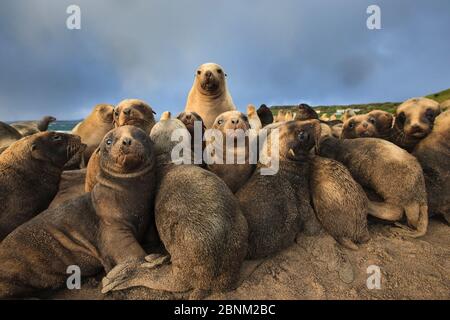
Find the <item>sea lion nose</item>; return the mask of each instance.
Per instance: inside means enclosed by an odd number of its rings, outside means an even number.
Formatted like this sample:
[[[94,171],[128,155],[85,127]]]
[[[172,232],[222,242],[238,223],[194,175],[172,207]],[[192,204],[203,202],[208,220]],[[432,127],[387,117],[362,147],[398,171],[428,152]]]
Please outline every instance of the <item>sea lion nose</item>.
[[[302,142],[306,141],[308,139],[309,135],[307,132],[303,131],[301,131],[298,135],[298,139]]]
[[[364,121],[363,126],[366,130],[368,126],[368,124],[369,123],[365,122]]]
[[[130,146],[132,142],[132,139],[128,137],[124,137],[122,140],[122,144],[126,146]]]
[[[206,71],[205,75],[208,79],[209,78],[212,76],[212,72],[208,70],[209,71]]]
[[[412,125],[411,128],[412,131],[415,132],[421,131],[421,128],[419,124],[416,123]]]
[[[239,119],[237,118],[235,119],[231,119],[232,124],[238,124],[239,123]]]
[[[131,109],[129,108],[125,108],[123,111],[123,112],[125,115],[129,115],[131,111]]]

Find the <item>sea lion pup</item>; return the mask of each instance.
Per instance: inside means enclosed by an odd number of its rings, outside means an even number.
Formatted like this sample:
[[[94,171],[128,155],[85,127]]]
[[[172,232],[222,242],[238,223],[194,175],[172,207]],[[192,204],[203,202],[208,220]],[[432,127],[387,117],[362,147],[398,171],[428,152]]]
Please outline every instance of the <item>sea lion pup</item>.
[[[331,121],[338,120],[336,114],[335,113],[331,115],[329,121]]]
[[[171,141],[172,132],[185,126],[178,120],[174,119],[156,123],[150,135],[155,144],[159,177],[159,185],[155,205],[155,221],[161,240],[170,256],[170,264],[156,267],[157,262],[165,259],[153,259],[153,268],[146,264],[137,267],[129,264],[118,266],[109,273],[103,281],[103,292],[139,286],[144,286],[152,289],[176,292],[182,292],[194,289],[190,298],[199,296],[207,290],[220,291],[234,288],[238,277],[240,268],[247,251],[247,223],[241,212],[238,201],[222,180],[212,173],[194,165],[176,165],[172,163],[171,153],[177,142]]]
[[[284,110],[279,110],[276,116],[276,118],[275,122],[281,122],[285,121],[286,115],[286,111]]]
[[[137,99],[127,99],[120,102],[117,106],[114,111],[114,124],[115,128],[127,125],[132,125],[137,127],[143,130],[148,134],[150,134],[151,130],[155,124],[154,114],[156,114],[153,110],[148,104],[141,100]]]
[[[349,171],[340,163],[334,160],[320,157],[314,157],[311,161],[311,171],[310,186],[312,202],[316,216],[326,231],[330,234],[342,245],[355,251],[359,248],[355,243],[366,243],[370,238],[367,227],[368,199],[363,189],[352,177]]]
[[[202,152],[199,156],[203,157],[203,151],[206,145],[205,141],[203,141],[204,134],[206,129],[202,118],[197,113],[193,112],[181,112],[176,118],[182,122],[188,130],[191,137],[191,148],[192,152],[197,152],[201,151]],[[195,132],[195,122],[198,122],[199,127],[201,130],[196,134],[201,135],[202,139],[201,145],[201,149],[195,150],[196,133]]]
[[[113,118],[114,106],[107,104],[98,104],[93,109],[89,116],[80,123],[72,130],[72,134],[80,136],[83,143],[88,146],[82,155],[82,166],[86,166],[92,154],[97,148],[104,137],[113,127]]]
[[[255,130],[258,131],[262,128],[262,124],[260,119],[256,111],[256,107],[254,105],[250,104],[247,107],[247,115],[250,126],[250,128]]]
[[[0,123],[0,154],[8,147],[13,143],[18,140],[22,138],[22,135],[13,127],[5,123],[1,122]]]
[[[218,116],[214,123],[212,129],[219,130],[222,135],[222,146],[216,150],[213,156],[215,163],[206,161],[208,170],[216,174],[226,183],[233,193],[239,190],[250,177],[255,169],[255,165],[250,163],[250,139],[247,134],[250,129],[250,125],[246,115],[238,111],[228,111]],[[227,162],[227,152],[233,154],[232,163]],[[209,141],[206,146],[211,145],[215,142]],[[244,145],[239,142],[244,142]]]
[[[14,127],[15,129],[19,131],[22,136],[26,136],[45,131],[48,129],[48,125],[52,122],[56,121],[56,118],[55,118],[51,116],[45,116],[39,121],[27,121],[15,122],[10,125]]]
[[[217,116],[226,111],[236,110],[236,108],[227,87],[225,70],[220,65],[213,63],[207,63],[200,66],[197,70],[194,82],[188,96],[185,108],[185,112],[195,112],[201,116],[207,128],[211,128]]]
[[[38,295],[43,290],[57,289],[65,285],[67,280],[67,268],[73,264],[81,268],[83,277],[93,276],[103,269],[107,272],[117,264],[132,260],[137,261],[143,259],[146,255],[138,243],[152,219],[155,178],[153,145],[148,135],[140,129],[130,126],[125,126],[114,130],[107,134],[101,144],[101,171],[99,181],[92,192],[67,202],[56,208],[47,210],[9,234],[0,244],[0,298]]]
[[[345,139],[350,139],[370,137],[378,137],[378,132],[376,124],[376,118],[368,114],[363,114],[361,115],[356,115],[348,119],[343,125],[342,132],[340,138]]]
[[[80,138],[72,135],[53,132],[42,132],[22,139],[14,143],[0,155],[0,241],[16,228],[47,208],[57,193],[61,174],[65,164],[82,146]]]
[[[330,116],[329,118],[328,114],[325,113],[321,115],[319,119],[322,121],[326,121],[324,122],[330,121]]]
[[[440,104],[441,110],[442,112],[447,111],[449,108],[450,110],[450,99],[444,101]]]
[[[113,123],[115,128],[130,125],[137,127],[149,134],[155,123],[154,112],[150,106],[143,101],[138,99],[126,99],[118,104],[114,111]],[[96,148],[91,157],[87,165],[87,169],[85,187],[85,192],[91,192],[97,181],[96,178],[100,171],[99,158],[99,148]]]
[[[243,212],[247,220],[249,229],[248,258],[255,259],[271,255],[293,244],[297,234],[314,216],[313,210],[310,204],[310,198],[308,181],[309,177],[309,165],[307,159],[310,151],[315,145],[320,133],[320,124],[316,119],[303,122],[299,121],[286,122],[277,127],[279,135],[279,170],[273,175],[262,175],[261,169],[266,166],[259,164],[257,169],[250,179],[236,194]],[[269,141],[274,138],[272,132],[266,140],[264,148],[264,156],[273,156]]]
[[[293,119],[293,115],[292,111],[288,110],[285,115],[284,121],[292,121]]]
[[[439,115],[436,119],[432,132],[427,137],[420,141],[414,150],[413,154],[421,164],[423,169],[428,197],[428,205],[430,214],[439,214],[444,216],[448,223],[450,223],[450,109]]]
[[[411,153],[412,151],[419,141],[426,137],[432,130],[435,118],[441,112],[439,104],[435,101],[427,98],[413,98],[406,101],[397,107],[394,125],[389,140]]]
[[[346,109],[343,114],[341,119],[344,123],[350,118],[354,116],[356,116],[356,114],[354,110],[352,109]]]
[[[296,115],[295,120],[301,120],[303,121],[313,119],[319,119],[319,117],[316,111],[311,107],[307,104],[301,103],[303,104],[299,104]]]
[[[263,104],[258,108],[257,113],[262,125],[262,127],[264,127],[274,122],[274,119],[272,111],[264,104]]]
[[[399,230],[399,233],[412,237],[422,236],[427,232],[428,218],[427,197],[422,169],[416,158],[404,150],[388,141],[376,138],[338,139],[329,137],[323,139],[320,146],[320,156],[334,159],[344,164],[351,173],[354,179],[363,186],[376,193],[385,202],[369,201],[369,214],[381,219],[391,221],[399,221],[405,213],[408,225],[416,230]]]

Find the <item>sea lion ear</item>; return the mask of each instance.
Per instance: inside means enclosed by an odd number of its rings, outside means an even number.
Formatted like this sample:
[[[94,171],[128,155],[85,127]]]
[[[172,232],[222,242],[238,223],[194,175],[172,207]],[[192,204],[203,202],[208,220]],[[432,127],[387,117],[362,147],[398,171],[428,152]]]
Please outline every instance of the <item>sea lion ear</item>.
[[[156,113],[153,109],[152,112],[152,113],[156,115]]]

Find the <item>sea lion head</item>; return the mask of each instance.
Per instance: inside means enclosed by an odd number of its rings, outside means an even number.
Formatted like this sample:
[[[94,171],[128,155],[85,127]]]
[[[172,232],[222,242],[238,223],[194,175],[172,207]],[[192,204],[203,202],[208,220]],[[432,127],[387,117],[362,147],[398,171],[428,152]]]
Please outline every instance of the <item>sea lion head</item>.
[[[350,118],[344,123],[342,131],[341,138],[346,139],[350,139],[366,137],[378,137],[378,132],[376,126],[376,118],[368,114],[364,114],[362,115],[357,115]]]
[[[247,116],[250,118],[257,116],[256,108],[253,104],[249,104],[247,107]]]
[[[440,115],[436,117],[434,126],[433,131],[433,133],[437,133],[441,134],[445,137],[449,137],[446,139],[450,139],[450,110],[446,110],[446,111],[441,113]]]
[[[228,111],[219,115],[215,120],[212,129],[220,130],[223,134],[228,135],[235,135],[239,132],[243,133],[247,132],[250,128],[249,120],[247,116],[241,112],[237,111]]]
[[[279,122],[285,121],[286,111],[284,110],[279,110],[276,117],[276,121]]]
[[[308,157],[312,148],[315,147],[317,148],[321,133],[320,121],[313,119],[315,120],[297,121],[299,120],[288,121],[277,127],[279,131],[279,148],[280,160],[302,161]]]
[[[155,123],[154,115],[156,114],[153,110],[148,104],[141,100],[137,99],[127,99],[120,102],[117,106],[114,111],[114,124],[115,128],[127,125],[132,125],[138,127],[143,130],[149,134],[151,130]]]
[[[442,102],[441,101],[440,108],[441,106],[441,111],[443,112],[450,109],[450,99],[446,100]]]
[[[226,85],[226,81],[225,77],[227,76],[224,70],[220,65],[213,63],[207,63],[202,65],[197,69],[195,79],[197,89],[204,95],[215,96],[220,95],[227,91]]]
[[[346,109],[343,113],[342,117],[342,121],[345,122],[349,119],[354,116],[356,116],[356,114],[354,110],[352,109]]]
[[[81,143],[81,138],[78,136],[64,133],[54,132],[41,132],[25,138],[23,141],[29,141],[31,156],[35,159],[42,161],[49,162],[58,167],[63,167],[77,152],[85,150],[86,145]]]
[[[127,175],[139,173],[152,167],[154,162],[154,150],[152,141],[146,132],[134,126],[123,126],[112,130],[106,134],[100,145],[100,166],[102,170],[112,175]]]
[[[260,119],[263,127],[269,124],[273,123],[274,119],[273,115],[270,109],[264,104],[263,103],[257,111],[258,116]]]
[[[107,123],[109,124],[113,122],[113,118],[114,106],[109,104],[97,104],[93,109],[92,113],[95,114],[98,119],[102,122]]]
[[[317,113],[316,112],[313,108],[306,104],[302,103],[303,104],[299,104],[296,115],[295,120],[299,120],[303,121],[313,119],[317,119],[319,118]]]
[[[185,125],[180,120],[176,119],[168,119],[166,120],[162,120],[155,124],[151,131],[150,136],[155,145],[155,149],[156,155],[165,155],[170,154],[173,149],[180,141],[172,141],[172,135],[175,130],[187,130]],[[187,137],[189,134],[187,131]]]
[[[433,127],[435,119],[441,112],[439,104],[435,101],[427,98],[413,98],[406,101],[399,106],[396,111],[395,127],[401,131],[407,136],[417,139],[422,139],[430,133]]]
[[[182,122],[186,127],[190,131],[194,129],[194,125],[196,121],[200,121],[202,124],[202,128],[204,128],[203,120],[199,114],[195,112],[186,112],[186,111],[178,114],[176,118]]]
[[[382,135],[387,134],[392,127],[393,121],[394,118],[392,114],[388,112],[380,110],[373,110],[368,113],[368,115],[375,118],[375,125],[379,135]]]
[[[286,112],[284,121],[289,121],[293,120],[293,115],[292,111],[289,110],[287,111]]]

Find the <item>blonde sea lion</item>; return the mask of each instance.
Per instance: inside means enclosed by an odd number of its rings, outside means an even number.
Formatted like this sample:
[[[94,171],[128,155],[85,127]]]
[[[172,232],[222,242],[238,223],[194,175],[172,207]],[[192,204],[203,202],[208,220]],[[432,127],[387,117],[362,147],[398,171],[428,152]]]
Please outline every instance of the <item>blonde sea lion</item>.
[[[73,155],[83,148],[80,138],[72,135],[53,132],[42,132],[24,138],[14,143],[0,155],[0,241],[16,228],[47,208],[57,193],[61,175],[65,164]]]
[[[354,116],[356,116],[356,114],[354,110],[352,109],[346,109],[343,113],[341,120],[345,123],[348,119]]]
[[[222,291],[234,288],[239,276],[239,271],[247,251],[247,223],[241,212],[238,201],[222,180],[212,173],[194,165],[176,165],[172,163],[171,151],[178,142],[171,141],[172,131],[185,127],[177,118],[155,124],[150,136],[155,143],[159,176],[159,185],[155,205],[155,221],[161,240],[170,256],[170,264],[164,264],[165,258],[151,256],[146,259],[147,263],[140,265],[124,264],[113,269],[103,280],[103,292],[125,289],[131,287],[142,286],[158,290],[181,292],[192,290],[191,298],[202,296],[208,291]]]
[[[429,214],[441,214],[450,224],[450,109],[440,114],[436,119],[432,131],[428,136],[418,143],[413,152],[413,154],[421,164],[424,174],[428,197]]]
[[[256,108],[254,105],[250,104],[247,107],[247,115],[248,119],[251,129],[258,131],[262,128],[262,124],[260,119],[257,113]]]
[[[433,127],[435,118],[441,113],[439,104],[435,101],[427,98],[413,98],[404,102],[397,107],[394,125],[389,140],[399,146],[410,152],[414,149],[418,142],[427,136],[431,131]]]
[[[276,118],[275,122],[281,122],[285,121],[286,113],[286,111],[284,110],[279,110],[276,116]]]
[[[101,144],[101,172],[98,182],[93,191],[53,209],[48,209],[15,230],[0,243],[0,298],[10,298],[39,296],[41,292],[63,287],[70,275],[67,271],[69,266],[78,266],[83,277],[94,276],[103,270],[107,272],[117,264],[121,264],[127,261],[140,261],[147,255],[138,243],[143,237],[148,225],[152,223],[153,204],[155,181],[155,156],[152,142],[145,132],[133,126],[125,126],[113,130],[106,135]]]
[[[226,111],[236,110],[236,108],[227,87],[225,70],[220,65],[213,63],[207,63],[200,66],[197,70],[194,82],[188,96],[185,108],[185,112],[195,112],[200,115],[203,120],[206,127],[211,128],[217,116]]]
[[[448,111],[446,110],[450,109],[450,99],[443,101],[440,105],[442,113],[444,111]]]
[[[214,173],[224,180],[233,193],[239,190],[250,177],[255,169],[255,165],[249,162],[249,138],[246,134],[250,129],[250,125],[246,115],[238,111],[229,111],[223,113],[216,118],[212,128],[221,131],[223,142],[222,150],[218,150],[214,157],[218,160],[220,159],[222,163],[207,164],[207,169]],[[231,152],[234,156],[233,163],[227,163],[227,152]],[[240,138],[245,141],[245,145],[239,145]],[[244,163],[238,163],[240,156]]]
[[[292,111],[288,110],[285,115],[284,121],[292,121],[294,117],[293,118],[293,114]]]
[[[27,121],[15,122],[10,125],[14,127],[15,129],[19,131],[22,136],[26,136],[45,131],[47,130],[50,123],[56,121],[56,118],[55,118],[51,116],[45,116],[39,121]]]
[[[81,162],[85,162],[83,166],[87,164],[92,154],[99,145],[103,138],[113,127],[113,118],[114,106],[107,104],[98,104],[93,109],[89,116],[80,123],[72,130],[72,134],[80,136],[83,143],[87,145],[87,147],[82,156]]]
[[[344,164],[357,182],[367,189],[376,193],[383,200],[372,199],[369,203],[369,214],[381,219],[389,221],[400,221],[406,214],[407,222],[412,230],[403,225],[397,225],[406,229],[397,232],[412,237],[419,237],[425,235],[428,227],[428,216],[427,197],[422,169],[417,159],[406,151],[386,140],[374,138],[338,139],[328,137],[323,139],[320,145],[320,156],[334,159]]]

